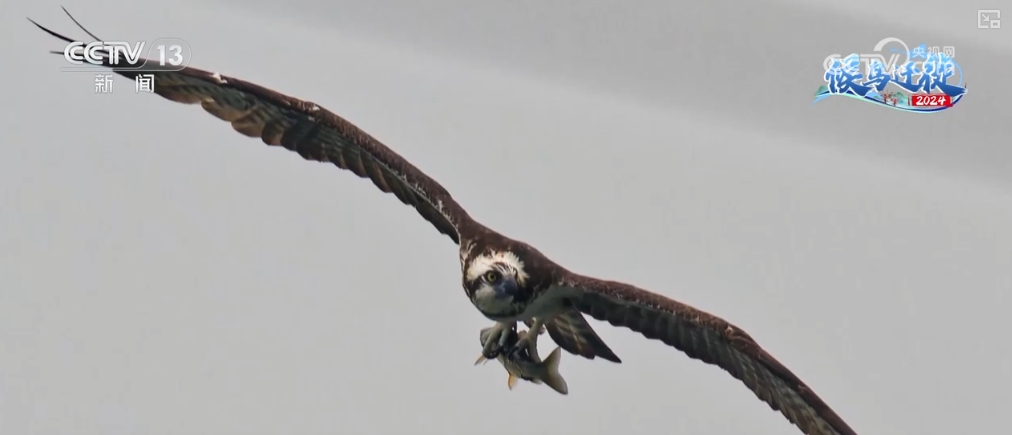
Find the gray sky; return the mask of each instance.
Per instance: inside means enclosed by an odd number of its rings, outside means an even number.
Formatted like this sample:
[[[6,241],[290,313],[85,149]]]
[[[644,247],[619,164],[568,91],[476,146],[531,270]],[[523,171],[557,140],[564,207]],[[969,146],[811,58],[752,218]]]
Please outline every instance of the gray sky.
[[[1012,150],[1008,142],[1012,92],[998,81],[1012,68],[1012,30],[977,30],[975,2],[896,2],[862,18],[855,11],[877,4],[866,0],[845,11],[837,5],[786,0],[696,2],[677,9],[671,2],[539,1],[332,2],[326,6],[294,0],[277,9],[273,2],[159,3],[155,11],[122,1],[63,2],[91,30],[107,39],[144,40],[174,35],[190,42],[194,66],[236,76],[324,105],[373,134],[442,183],[478,219],[508,235],[528,241],[574,271],[635,284],[712,312],[742,327],[803,379],[861,434],[997,433],[1012,402],[1012,317]],[[0,131],[0,428],[3,434],[102,433],[437,433],[568,433],[791,434],[797,431],[723,371],[626,330],[593,324],[625,363],[618,365],[564,354],[561,369],[571,388],[568,398],[529,383],[508,392],[505,370],[492,364],[475,368],[478,330],[490,325],[462,295],[455,245],[397,200],[348,173],[245,138],[203,111],[134,92],[131,83],[119,79],[112,95],[95,95],[92,74],[59,72],[64,60],[44,52],[64,46],[23,21],[27,15],[63,33],[84,37],[53,3],[12,0],[0,26],[10,60],[2,65],[8,114]],[[866,50],[888,35],[931,45],[954,45],[970,86],[969,96],[953,110],[933,115],[902,114],[838,97],[810,106],[826,54]],[[755,68],[752,77],[738,77],[731,69]]]

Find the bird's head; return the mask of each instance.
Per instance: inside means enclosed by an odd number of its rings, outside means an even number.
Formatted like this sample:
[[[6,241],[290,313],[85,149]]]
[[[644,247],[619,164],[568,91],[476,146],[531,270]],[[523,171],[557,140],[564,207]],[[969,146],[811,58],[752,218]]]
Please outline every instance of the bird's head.
[[[506,317],[519,314],[530,297],[532,293],[528,287],[528,276],[524,269],[524,264],[520,257],[511,251],[489,251],[473,257],[465,264],[463,282],[464,288],[473,304],[484,314],[489,317]]]

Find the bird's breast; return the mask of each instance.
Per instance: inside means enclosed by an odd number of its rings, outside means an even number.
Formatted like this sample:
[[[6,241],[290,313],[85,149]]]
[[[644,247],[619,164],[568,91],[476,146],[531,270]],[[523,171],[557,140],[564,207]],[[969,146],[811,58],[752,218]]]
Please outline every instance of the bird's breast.
[[[560,292],[554,291],[550,288],[541,292],[525,304],[521,313],[520,312],[521,321],[525,321],[535,317],[542,318],[551,317],[563,310],[566,306],[563,302],[563,298]]]
[[[523,321],[528,321],[535,317],[544,318],[556,315],[568,306],[564,304],[565,292],[558,289],[549,288],[536,294],[530,299],[526,301],[504,301],[480,297],[484,295],[477,295],[472,301],[475,307],[484,315],[491,320],[504,323]]]

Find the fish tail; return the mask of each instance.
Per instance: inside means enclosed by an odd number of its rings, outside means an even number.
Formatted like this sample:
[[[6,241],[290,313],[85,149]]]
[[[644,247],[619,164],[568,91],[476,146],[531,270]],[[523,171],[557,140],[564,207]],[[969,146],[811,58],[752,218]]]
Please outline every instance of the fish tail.
[[[554,390],[561,394],[566,395],[568,394],[568,386],[565,380],[559,372],[559,365],[562,353],[560,347],[556,347],[544,361],[545,373],[543,381],[546,384]]]

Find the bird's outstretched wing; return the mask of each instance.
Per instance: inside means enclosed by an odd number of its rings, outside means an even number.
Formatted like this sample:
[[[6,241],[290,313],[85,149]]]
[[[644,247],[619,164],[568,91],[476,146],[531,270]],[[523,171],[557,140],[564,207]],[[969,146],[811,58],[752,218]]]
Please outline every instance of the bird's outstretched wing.
[[[341,117],[314,103],[294,98],[246,81],[189,67],[176,71],[155,71],[152,62],[142,58],[138,68],[129,70],[115,69],[116,74],[132,79],[142,74],[153,74],[153,92],[169,100],[186,104],[198,104],[209,113],[231,124],[236,131],[249,137],[259,138],[268,145],[281,146],[300,155],[305,159],[331,163],[360,177],[370,179],[381,191],[394,194],[404,204],[411,206],[440,232],[459,244],[462,229],[474,221],[441,185],[376,139]],[[50,30],[29,19],[34,24],[47,33],[66,42],[74,40]],[[95,37],[74,20],[82,30]],[[110,66],[106,52],[106,66]]]
[[[590,359],[598,357],[617,363],[621,363],[620,359],[596,333],[580,311],[574,308],[570,308],[562,313],[555,316],[545,324],[545,328],[554,342],[567,352]],[[524,322],[528,327],[532,326],[533,322],[529,320]]]
[[[774,410],[780,412],[807,435],[857,435],[810,387],[756,343],[746,332],[718,317],[665,297],[624,283],[600,280],[568,272],[557,284],[557,290],[564,292],[574,308],[597,319],[638,332],[647,338],[660,340],[693,358],[718,366],[743,383]]]

